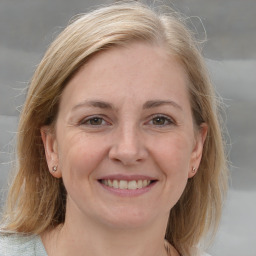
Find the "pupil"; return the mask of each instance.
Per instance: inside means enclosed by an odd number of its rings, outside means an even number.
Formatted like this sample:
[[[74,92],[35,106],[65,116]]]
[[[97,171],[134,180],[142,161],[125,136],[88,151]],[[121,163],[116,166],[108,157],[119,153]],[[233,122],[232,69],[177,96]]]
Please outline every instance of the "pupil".
[[[92,125],[100,125],[101,123],[101,119],[99,118],[94,118],[90,121]]]
[[[158,117],[154,119],[154,124],[159,125],[165,124],[164,123],[165,121],[163,117]]]

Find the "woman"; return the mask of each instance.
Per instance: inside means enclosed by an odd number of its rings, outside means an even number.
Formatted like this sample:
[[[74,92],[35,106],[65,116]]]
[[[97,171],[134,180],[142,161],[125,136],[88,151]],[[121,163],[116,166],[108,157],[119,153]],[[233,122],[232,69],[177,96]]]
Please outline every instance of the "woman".
[[[83,15],[68,26],[49,48],[37,69],[31,82],[25,104],[20,118],[18,138],[18,171],[10,190],[0,241],[1,247],[0,255],[95,255],[149,255],[179,255],[188,256],[203,255],[200,246],[206,236],[215,232],[220,216],[223,197],[226,187],[226,164],[214,93],[202,59],[194,40],[180,18],[173,13],[166,15],[158,14],[145,5],[133,2],[112,5]]]

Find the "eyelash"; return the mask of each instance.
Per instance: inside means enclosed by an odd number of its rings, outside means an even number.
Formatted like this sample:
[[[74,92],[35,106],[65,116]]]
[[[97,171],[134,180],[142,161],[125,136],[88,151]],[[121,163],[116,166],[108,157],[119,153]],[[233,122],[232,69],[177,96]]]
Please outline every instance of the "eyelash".
[[[174,120],[169,117],[166,116],[161,114],[156,114],[152,116],[149,122],[153,122],[156,119],[163,119],[165,123],[163,124],[157,125],[151,124],[158,127],[162,127],[166,126],[173,125],[175,124]]]
[[[79,124],[79,125],[83,125],[95,127],[101,127],[106,125],[112,125],[103,118],[105,117],[97,116],[91,116],[86,118],[85,118],[80,121]],[[166,116],[161,114],[156,114],[152,116],[151,115],[150,120],[145,124],[152,122],[157,119],[162,119],[164,120],[164,124],[159,124],[159,125],[151,123],[151,125],[159,127],[163,127],[171,125],[175,125],[175,121],[169,117]],[[99,120],[101,120],[101,123],[99,124],[93,124],[88,122],[96,121],[96,119]],[[105,122],[105,124],[102,124],[102,122]]]
[[[97,125],[93,124],[95,125],[91,124],[86,124],[89,122],[94,120],[95,121],[97,119],[103,121],[107,124],[108,122],[104,120],[104,117],[98,116],[92,116],[85,118],[80,121],[79,124],[79,125],[94,126],[99,126],[97,127],[102,126],[106,124],[100,124],[98,125],[96,124]]]

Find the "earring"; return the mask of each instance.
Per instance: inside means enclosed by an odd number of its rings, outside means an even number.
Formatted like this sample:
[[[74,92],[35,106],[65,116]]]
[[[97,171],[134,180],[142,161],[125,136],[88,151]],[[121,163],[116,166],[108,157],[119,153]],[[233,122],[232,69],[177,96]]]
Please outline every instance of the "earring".
[[[53,166],[52,169],[52,171],[53,173],[57,171],[57,166]]]
[[[194,166],[192,169],[192,173],[195,173],[196,172],[196,168]]]

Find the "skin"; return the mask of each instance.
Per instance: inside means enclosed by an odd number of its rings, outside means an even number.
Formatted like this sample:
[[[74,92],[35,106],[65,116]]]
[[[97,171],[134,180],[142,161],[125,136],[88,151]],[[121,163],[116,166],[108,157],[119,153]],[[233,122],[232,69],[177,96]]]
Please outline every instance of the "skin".
[[[199,166],[205,137],[207,132],[207,126],[203,125],[197,129],[194,125],[188,93],[188,79],[182,67],[174,57],[167,55],[163,47],[149,45],[142,43],[134,43],[126,47],[114,48],[96,55],[75,75],[64,90],[61,100],[54,133],[50,132],[49,127],[42,127],[41,132],[50,171],[54,165],[59,167],[52,175],[57,178],[62,177],[68,194],[67,201],[66,219],[64,225],[42,235],[42,240],[49,255],[91,255],[95,256],[104,255],[142,256],[166,255],[163,243],[170,209],[176,204],[184,189],[188,179],[195,175],[192,169]],[[110,192],[98,180],[109,175],[123,175],[127,177],[134,175],[142,175],[155,179],[154,185],[147,191],[139,195],[123,196]],[[172,255],[180,255],[172,246]]]

